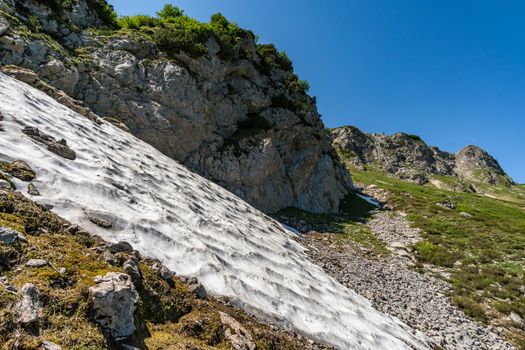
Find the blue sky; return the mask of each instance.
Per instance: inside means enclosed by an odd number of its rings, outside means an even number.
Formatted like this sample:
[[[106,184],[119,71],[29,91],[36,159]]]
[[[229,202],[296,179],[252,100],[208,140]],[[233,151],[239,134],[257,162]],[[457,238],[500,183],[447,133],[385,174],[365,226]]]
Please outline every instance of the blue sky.
[[[150,1],[110,0],[119,14],[154,13],[168,2],[181,7],[189,15],[206,22],[212,13],[221,12],[232,21],[255,32],[263,43],[272,42],[292,58],[296,72],[311,85],[310,94],[317,96],[319,110],[327,127],[354,125],[366,131],[391,133],[402,131],[419,135],[428,143],[454,153],[466,144],[476,144],[495,156],[506,171],[518,182],[525,182],[525,1],[415,0],[326,0],[322,1],[296,0],[211,0]]]

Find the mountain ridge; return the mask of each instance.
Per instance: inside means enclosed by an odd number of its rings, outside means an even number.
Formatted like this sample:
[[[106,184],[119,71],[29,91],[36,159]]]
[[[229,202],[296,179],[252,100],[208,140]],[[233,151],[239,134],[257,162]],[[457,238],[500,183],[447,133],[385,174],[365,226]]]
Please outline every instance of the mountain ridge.
[[[408,180],[420,184],[424,184],[432,180],[432,175],[453,176],[462,180],[466,180],[494,185],[499,184],[505,186],[515,185],[514,181],[505,173],[495,158],[479,147],[469,144],[454,154],[441,150],[434,146],[427,145],[419,136],[400,132],[390,135],[364,132],[353,126],[344,126],[337,128],[330,129],[332,142],[341,158],[346,162],[361,169],[367,166],[373,166],[400,179]],[[469,186],[468,190],[476,191],[475,186]]]

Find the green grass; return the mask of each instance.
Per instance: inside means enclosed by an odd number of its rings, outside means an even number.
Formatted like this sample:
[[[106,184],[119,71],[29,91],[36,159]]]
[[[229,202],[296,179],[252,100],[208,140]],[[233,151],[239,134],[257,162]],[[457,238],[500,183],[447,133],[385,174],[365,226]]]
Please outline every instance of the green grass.
[[[293,208],[284,209],[273,215],[277,220],[282,221],[293,226],[298,222],[307,226],[309,230],[333,234],[338,238],[341,245],[345,245],[351,242],[355,243],[367,249],[375,256],[384,256],[390,254],[382,241],[377,236],[373,234],[369,227],[363,224],[362,221],[370,216],[370,211],[376,208],[352,192],[341,202],[341,214],[316,214]]]
[[[358,183],[367,184],[374,184],[390,192],[390,204],[397,210],[406,212],[414,227],[422,228],[424,240],[414,246],[419,262],[432,264],[447,269],[451,274],[452,298],[468,315],[483,322],[495,321],[502,322],[504,316],[514,312],[525,317],[525,224],[525,195],[524,186],[512,187],[483,185],[484,192],[493,196],[439,189],[431,185],[422,186],[398,180],[375,171],[361,171],[357,169],[351,169],[354,180]],[[452,188],[468,185],[450,177],[439,177],[440,181]],[[513,329],[515,343],[519,344],[525,340],[524,331]],[[456,210],[445,209],[435,204],[444,201],[453,201],[456,205]],[[470,218],[462,213],[470,213]]]

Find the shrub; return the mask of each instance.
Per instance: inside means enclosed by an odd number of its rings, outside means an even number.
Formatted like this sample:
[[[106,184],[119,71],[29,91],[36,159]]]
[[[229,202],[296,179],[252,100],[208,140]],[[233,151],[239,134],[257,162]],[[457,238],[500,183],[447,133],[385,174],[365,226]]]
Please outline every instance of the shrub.
[[[166,4],[163,8],[163,9],[158,12],[157,13],[158,17],[163,20],[167,20],[175,18],[181,17],[184,15],[184,11],[179,8],[179,7],[171,5],[172,4]]]
[[[123,28],[134,29],[139,29],[142,27],[155,27],[159,26],[162,22],[158,19],[147,15],[136,15],[132,16],[125,16],[119,19],[118,22],[119,26]]]

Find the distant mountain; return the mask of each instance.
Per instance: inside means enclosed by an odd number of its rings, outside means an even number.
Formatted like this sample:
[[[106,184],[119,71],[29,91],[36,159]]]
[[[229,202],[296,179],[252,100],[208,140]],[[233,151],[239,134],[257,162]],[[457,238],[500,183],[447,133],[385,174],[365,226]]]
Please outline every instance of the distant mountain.
[[[359,168],[372,167],[392,175],[397,178],[421,184],[427,183],[433,175],[454,176],[460,179],[487,184],[509,186],[514,185],[514,181],[505,173],[495,158],[479,147],[471,145],[465,147],[458,152],[454,154],[443,151],[436,147],[427,145],[419,136],[402,133],[397,133],[389,136],[384,134],[366,133],[353,126],[346,126],[330,130],[332,142],[343,161]],[[470,190],[476,190],[471,185]]]

